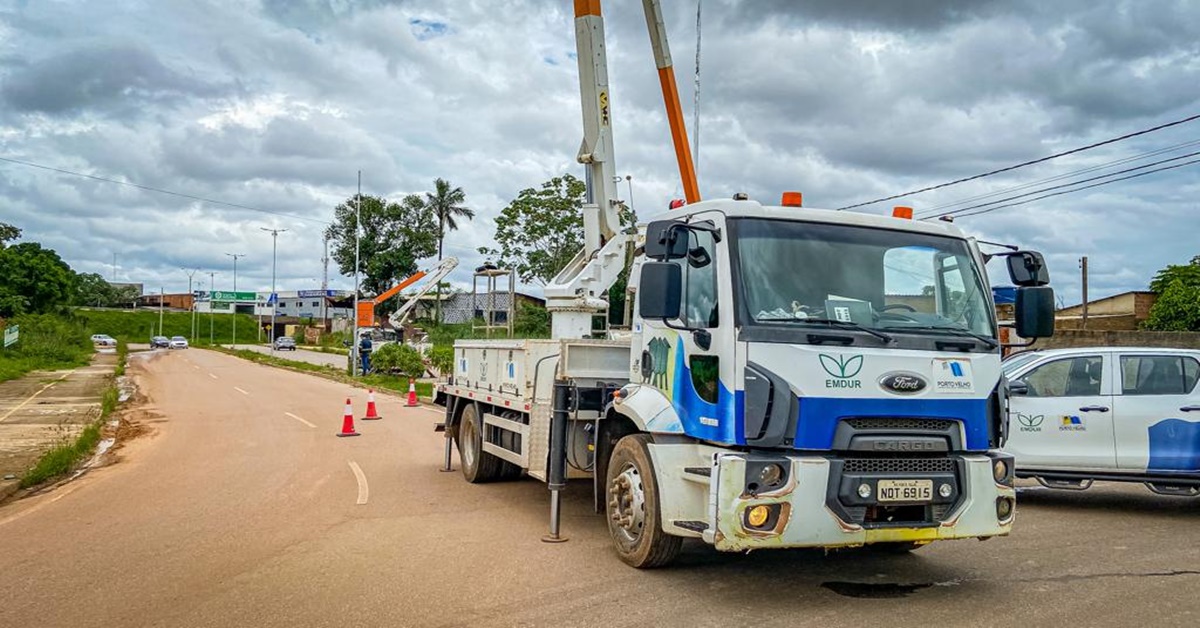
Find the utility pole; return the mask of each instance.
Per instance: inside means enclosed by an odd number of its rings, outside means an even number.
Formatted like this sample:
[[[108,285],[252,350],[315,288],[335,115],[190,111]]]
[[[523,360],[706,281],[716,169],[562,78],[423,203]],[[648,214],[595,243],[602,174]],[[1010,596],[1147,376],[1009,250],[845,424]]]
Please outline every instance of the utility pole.
[[[269,300],[271,304],[270,332],[267,340],[271,343],[271,352],[275,350],[274,344],[275,322],[276,311],[278,306],[278,297],[276,293],[276,267],[277,237],[279,233],[288,231],[285,229],[272,229],[259,227],[261,230],[271,233],[273,238],[272,267],[271,297]]]
[[[209,291],[210,317],[210,347],[214,342],[214,319],[213,296],[215,292],[215,271],[209,271],[210,277]]]
[[[159,330],[158,335],[163,335],[163,310],[164,292],[164,288],[160,286],[159,313]]]
[[[352,347],[351,351],[352,361],[351,376],[358,375],[358,364],[359,360],[358,349],[358,327],[359,275],[361,219],[361,170],[358,170],[358,189],[356,201],[355,239],[354,292],[354,307],[351,340]]]
[[[236,324],[237,304],[238,300],[236,279],[237,271],[237,261],[239,257],[245,257],[246,254],[238,254],[226,253],[226,255],[233,258],[233,293],[232,312],[233,316],[232,323],[232,345],[236,351]]]
[[[189,281],[189,285],[188,292],[190,300],[191,317],[189,337],[189,344],[195,342],[196,328],[196,318],[195,295],[192,290],[193,276],[199,269],[189,270],[185,268],[180,268],[188,275]]]
[[[1082,301],[1081,324],[1081,329],[1086,329],[1088,318],[1088,305],[1089,301],[1088,290],[1088,256],[1083,256],[1080,261],[1082,285]]]
[[[326,327],[328,322],[327,302],[328,294],[328,280],[329,250],[329,233],[326,231],[324,239],[324,255],[322,259],[323,267],[323,274],[321,286],[322,294],[321,307],[322,329],[322,333],[329,331]]]

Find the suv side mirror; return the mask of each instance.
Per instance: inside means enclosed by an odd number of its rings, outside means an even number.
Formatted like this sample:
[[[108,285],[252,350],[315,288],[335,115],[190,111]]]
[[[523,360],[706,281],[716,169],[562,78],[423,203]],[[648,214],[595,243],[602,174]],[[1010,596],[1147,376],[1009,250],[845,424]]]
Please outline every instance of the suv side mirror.
[[[1016,286],[1045,286],[1050,282],[1048,269],[1041,253],[1034,251],[1020,251],[1008,255],[1006,260],[1011,280]]]
[[[1047,286],[1025,286],[1017,288],[1015,303],[1015,326],[1017,335],[1024,338],[1040,338],[1053,336],[1054,330],[1054,298],[1053,289]]]
[[[643,319],[654,319],[669,320],[679,318],[682,298],[682,269],[678,264],[667,262],[648,262],[642,265],[637,293],[639,314]]]

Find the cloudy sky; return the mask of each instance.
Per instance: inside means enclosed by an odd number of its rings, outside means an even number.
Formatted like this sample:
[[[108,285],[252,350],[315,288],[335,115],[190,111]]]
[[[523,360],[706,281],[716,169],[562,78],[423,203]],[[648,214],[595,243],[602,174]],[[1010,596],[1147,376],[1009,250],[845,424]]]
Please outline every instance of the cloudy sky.
[[[565,172],[583,175],[574,158],[582,135],[570,0],[244,0],[0,0],[0,156],[257,208],[259,212],[191,200],[0,161],[0,220],[24,228],[24,237],[56,249],[76,270],[98,272],[121,280],[185,291],[184,267],[216,270],[219,290],[232,287],[230,252],[247,254],[238,264],[239,289],[268,289],[271,271],[270,237],[259,227],[288,228],[279,238],[279,289],[319,287],[322,230],[335,205],[352,194],[361,169],[365,193],[395,198],[428,190],[437,176],[463,187],[478,218],[447,238],[447,252],[464,260],[453,279],[468,286],[478,246],[491,243],[495,216],[519,191]],[[1200,4],[1181,0],[1075,1],[910,0],[703,0],[699,179],[705,197],[726,197],[739,190],[773,205],[783,190],[803,190],[806,206],[836,208],[966,177],[1200,114]],[[1078,301],[1078,257],[1089,255],[1093,295],[1144,288],[1156,269],[1200,254],[1200,163],[959,219],[956,224],[985,239],[1016,243],[1045,251],[1062,301]],[[644,216],[682,195],[639,1],[608,0],[605,5],[618,173],[631,175],[634,206]],[[927,216],[1169,159],[1132,175],[1197,159],[1177,157],[1200,151],[1199,120],[1007,173],[858,209],[879,214],[905,203]],[[666,18],[687,120],[691,122],[696,0],[666,0]],[[353,285],[331,268],[335,288]]]

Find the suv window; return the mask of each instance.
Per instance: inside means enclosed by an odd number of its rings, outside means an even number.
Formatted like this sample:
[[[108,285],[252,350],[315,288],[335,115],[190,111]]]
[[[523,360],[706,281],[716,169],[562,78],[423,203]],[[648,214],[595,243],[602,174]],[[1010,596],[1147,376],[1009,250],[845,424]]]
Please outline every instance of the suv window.
[[[1027,397],[1058,397],[1095,396],[1100,395],[1103,363],[1101,356],[1084,356],[1057,360],[1038,367],[1022,378],[1028,387]]]
[[[1128,395],[1178,395],[1190,393],[1195,387],[1200,374],[1200,364],[1193,358],[1182,356],[1121,356],[1122,380],[1122,393]]]

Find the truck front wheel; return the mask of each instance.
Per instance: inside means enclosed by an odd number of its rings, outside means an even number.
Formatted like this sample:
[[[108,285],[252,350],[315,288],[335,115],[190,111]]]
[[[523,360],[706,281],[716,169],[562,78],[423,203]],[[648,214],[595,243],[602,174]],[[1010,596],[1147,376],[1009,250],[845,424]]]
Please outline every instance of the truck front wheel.
[[[501,474],[504,461],[490,453],[483,451],[483,421],[476,404],[470,402],[463,410],[458,428],[457,441],[463,475],[468,482],[475,483],[489,482],[498,478]]]
[[[609,462],[606,483],[606,511],[609,530],[619,557],[626,563],[637,568],[653,568],[663,566],[674,560],[680,551],[683,538],[666,534],[662,529],[660,503],[657,483],[647,445],[651,438],[645,434],[634,434],[623,437],[616,445]]]

